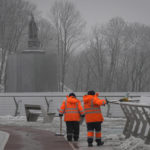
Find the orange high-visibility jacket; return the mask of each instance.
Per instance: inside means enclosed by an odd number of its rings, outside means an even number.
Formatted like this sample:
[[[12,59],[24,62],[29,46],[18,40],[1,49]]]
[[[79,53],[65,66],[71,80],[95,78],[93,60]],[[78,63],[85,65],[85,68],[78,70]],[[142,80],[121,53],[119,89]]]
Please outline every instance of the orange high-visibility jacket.
[[[92,122],[100,122],[104,121],[104,120],[101,110],[100,106],[103,105],[107,104],[106,103],[106,100],[104,99],[100,99],[99,100],[98,95],[96,92],[96,95],[87,95],[83,96],[84,106],[85,115],[85,119],[87,123]]]
[[[79,100],[72,96],[68,97],[70,96],[67,96],[67,100],[63,101],[63,102],[60,108],[59,112],[60,114],[64,114],[64,121],[80,121],[80,115],[83,115],[84,113],[80,100]]]

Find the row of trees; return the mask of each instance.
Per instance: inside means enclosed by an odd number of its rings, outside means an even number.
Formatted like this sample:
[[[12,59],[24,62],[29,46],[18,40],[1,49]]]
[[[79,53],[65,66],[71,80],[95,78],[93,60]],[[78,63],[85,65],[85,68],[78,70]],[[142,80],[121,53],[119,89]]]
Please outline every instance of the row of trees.
[[[42,48],[46,49],[47,51],[50,47],[50,44],[53,38],[53,28],[49,22],[41,17],[35,5],[27,1],[23,0],[0,0],[0,91],[4,92],[5,91],[6,73],[7,61],[8,55],[13,53],[17,53],[23,50],[27,49],[28,37],[28,27],[31,16],[31,14],[35,14],[33,15],[36,16],[36,20],[39,28],[39,40],[40,38]]]
[[[86,91],[90,89],[94,89],[98,91],[149,91],[150,89],[149,83],[150,79],[149,75],[150,71],[149,67],[150,47],[150,27],[136,23],[127,23],[121,18],[114,18],[102,26],[98,25],[92,28],[90,35],[87,36],[84,32],[85,26],[85,22],[79,12],[71,1],[64,0],[60,1],[55,1],[50,10],[49,15],[50,21],[42,18],[33,4],[23,0],[0,0],[0,46],[1,50],[0,79],[0,84],[3,88],[5,84],[5,72],[8,53],[15,53],[26,48],[27,48],[28,32],[28,24],[31,13],[36,16],[36,20],[39,31],[39,37],[41,44],[41,48],[46,50],[49,52],[55,52],[58,57],[58,83],[59,91],[64,91],[65,85],[74,90],[75,91]]]
[[[58,61],[59,67],[60,91],[64,91],[64,85],[66,85],[75,91],[86,91],[90,89],[94,89],[98,91],[149,91],[150,89],[149,83],[150,79],[149,73],[150,73],[149,65],[150,49],[150,27],[136,23],[129,23],[125,22],[122,18],[112,18],[109,22],[102,26],[96,26],[91,30],[91,35],[87,37],[86,41],[84,42],[83,37],[83,29],[85,26],[84,22],[79,13],[71,2],[67,1],[62,1],[60,2],[55,2],[51,9],[52,21],[53,25],[56,30],[57,39]],[[76,55],[72,52],[79,49],[80,42],[84,43],[84,49],[83,52],[79,52]]]
[[[74,57],[74,66],[70,76],[72,76],[71,80],[75,80],[72,86],[75,91],[86,91],[89,89],[94,89],[98,91],[150,91],[150,75],[149,77],[150,71],[150,27],[148,26],[142,25],[138,23],[129,23],[125,22],[122,18],[113,18],[106,24],[102,26],[96,26],[92,29],[92,33],[89,41],[84,52]]]

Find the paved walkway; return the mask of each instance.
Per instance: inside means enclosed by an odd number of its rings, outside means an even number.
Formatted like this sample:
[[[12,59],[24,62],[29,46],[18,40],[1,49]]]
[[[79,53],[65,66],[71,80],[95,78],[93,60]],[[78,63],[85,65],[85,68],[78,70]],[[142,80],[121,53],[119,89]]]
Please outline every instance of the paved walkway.
[[[51,149],[60,150],[91,150],[91,148],[88,148],[86,142],[67,142],[64,137],[65,136],[55,136],[55,134],[49,131],[42,130],[33,128],[32,127],[28,127],[12,126],[0,125],[0,130],[3,131],[4,131],[10,134],[10,136],[4,150],[47,150]],[[92,148],[94,150],[100,150],[98,149],[105,150],[114,150],[110,147],[112,146],[105,145],[100,147],[98,147],[94,145]]]
[[[59,131],[59,118],[54,118],[53,122],[51,123],[47,123],[43,124],[42,122],[26,122],[26,118],[24,119],[19,119],[21,118],[15,120],[10,118],[8,123],[8,119],[6,123],[5,122],[5,120],[0,120],[1,123],[4,123],[4,125],[0,124],[0,131],[4,131],[9,133],[10,135],[8,142],[5,147],[5,150],[47,150],[51,149],[60,150],[99,150],[99,149],[104,150],[111,150],[115,149],[124,141],[124,137],[122,136],[122,132],[124,125],[125,121],[121,119],[105,119],[104,123],[102,125],[103,140],[106,141],[104,145],[100,147],[97,147],[95,142],[92,144],[95,145],[91,148],[89,148],[86,140],[87,138],[87,131],[85,121],[80,128],[80,137],[79,142],[76,142],[68,143],[65,138],[66,136],[55,136],[55,132]],[[66,130],[66,126],[64,121],[62,125],[63,129],[64,134]]]
[[[82,143],[82,145],[79,141],[78,143],[72,142],[73,143],[69,143],[73,149],[74,150],[92,150],[90,149],[95,150],[113,150],[113,148],[109,145],[105,145],[98,147],[95,145],[92,146],[94,147],[88,147],[86,142],[86,145]]]
[[[64,149],[65,150],[71,150],[73,149],[69,143],[65,140],[63,136],[55,136],[55,134],[51,132],[42,130],[36,129],[29,127],[24,127],[8,126],[4,125],[6,126],[0,126],[0,130],[3,131],[7,132],[11,135],[10,136],[7,143],[5,147],[5,150],[47,150],[51,149],[60,150]]]

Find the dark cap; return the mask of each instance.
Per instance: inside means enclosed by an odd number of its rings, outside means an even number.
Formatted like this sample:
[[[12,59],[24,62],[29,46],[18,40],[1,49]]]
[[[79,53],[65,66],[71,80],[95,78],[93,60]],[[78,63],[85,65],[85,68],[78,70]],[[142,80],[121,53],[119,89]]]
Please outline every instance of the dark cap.
[[[89,91],[88,90],[88,95],[95,95],[95,91],[93,90]]]
[[[70,92],[69,97],[71,96],[75,97],[77,96],[73,93],[71,93]]]

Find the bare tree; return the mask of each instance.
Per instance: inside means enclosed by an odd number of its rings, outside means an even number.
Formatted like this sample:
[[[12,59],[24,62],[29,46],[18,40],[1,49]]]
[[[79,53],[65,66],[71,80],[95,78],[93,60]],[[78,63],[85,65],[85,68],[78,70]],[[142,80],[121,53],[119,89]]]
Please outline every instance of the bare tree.
[[[124,29],[126,26],[126,24],[123,19],[116,17],[118,18],[115,18],[111,19],[103,33],[104,33],[106,42],[106,46],[109,52],[108,55],[108,61],[110,60],[107,77],[106,82],[107,80],[106,86],[107,84],[107,89],[105,90],[112,91],[114,89],[113,84],[115,82],[117,73],[116,74],[116,70],[119,64],[119,60],[121,48],[123,47],[123,37],[122,32],[123,34]]]
[[[105,65],[104,65],[106,61],[105,58],[106,60],[105,56],[106,57],[104,45],[105,43],[103,35],[101,32],[101,28],[97,26],[96,25],[93,29],[92,33],[92,37],[90,41],[90,53],[89,51],[91,58],[90,60],[93,60],[93,66],[96,66],[91,68],[91,69],[94,68],[96,69],[92,71],[95,75],[97,82],[96,81],[97,85],[97,90],[102,91],[105,89],[104,81],[104,77],[105,69],[104,70]]]
[[[3,86],[3,90],[4,92],[5,76],[6,66],[8,54],[11,52],[11,53],[17,51],[19,43],[20,40],[23,32],[26,26],[28,21],[28,17],[31,12],[31,9],[32,11],[34,7],[27,2],[26,2],[22,0],[0,0],[0,46],[2,49],[1,54],[2,52],[1,56],[0,77],[0,84],[2,88]]]
[[[38,25],[39,33],[38,32],[40,42],[41,44],[41,48],[47,51],[47,52],[51,52],[56,53],[56,49],[55,46],[56,48],[56,43],[55,38],[56,40],[56,34],[54,28],[49,21],[43,18],[40,18],[37,25]]]
[[[65,0],[61,1],[56,1],[52,7],[50,14],[51,16],[52,22],[56,30],[57,36],[57,43],[58,61],[58,66],[59,90],[62,91],[64,90],[64,86],[66,73],[67,67],[67,61],[70,56],[75,49],[77,49],[77,46],[82,43],[79,42],[81,42],[80,38],[85,24],[82,19],[79,12],[76,9],[73,3],[69,1]]]

